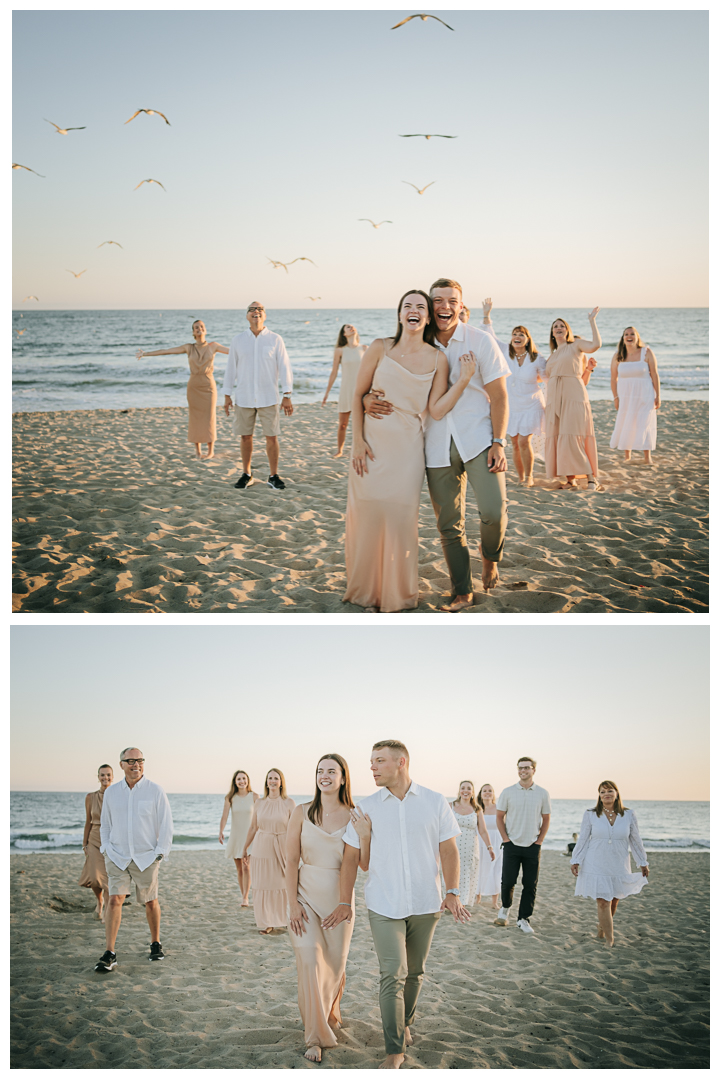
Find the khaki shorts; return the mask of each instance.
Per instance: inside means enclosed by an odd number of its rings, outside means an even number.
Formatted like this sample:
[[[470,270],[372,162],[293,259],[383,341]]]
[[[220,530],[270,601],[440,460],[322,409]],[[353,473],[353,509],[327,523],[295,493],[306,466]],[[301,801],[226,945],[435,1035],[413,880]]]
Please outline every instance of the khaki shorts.
[[[243,436],[249,436],[253,434],[257,417],[259,417],[263,434],[267,436],[279,436],[280,432],[279,411],[279,405],[257,408],[248,408],[235,405],[233,421],[233,434]]]
[[[130,895],[132,883],[135,883],[137,903],[144,904],[158,898],[158,880],[159,862],[155,861],[142,872],[132,860],[124,871],[118,866],[105,854],[105,862],[108,879],[109,895]]]

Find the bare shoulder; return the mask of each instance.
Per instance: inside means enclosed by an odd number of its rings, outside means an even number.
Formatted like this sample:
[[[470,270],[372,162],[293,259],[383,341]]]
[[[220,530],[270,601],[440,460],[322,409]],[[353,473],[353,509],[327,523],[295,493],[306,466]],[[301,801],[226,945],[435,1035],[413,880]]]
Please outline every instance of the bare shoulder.
[[[257,802],[259,800],[260,796],[255,792],[253,792],[253,798],[254,802]]]

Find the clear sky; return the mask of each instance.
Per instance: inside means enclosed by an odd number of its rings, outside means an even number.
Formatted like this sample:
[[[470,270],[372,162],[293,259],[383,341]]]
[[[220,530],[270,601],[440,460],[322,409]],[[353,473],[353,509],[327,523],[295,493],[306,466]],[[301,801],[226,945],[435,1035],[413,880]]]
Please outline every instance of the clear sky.
[[[491,293],[497,306],[701,306],[707,304],[707,11],[438,11],[455,30],[417,19],[392,31],[404,11],[36,11],[14,13],[13,160],[43,175],[14,170],[15,307],[33,293],[45,308],[243,308],[256,297],[273,307],[306,307],[314,295],[327,307],[389,307],[408,288],[445,274],[459,279],[472,306]],[[267,258],[286,261],[303,256],[315,261],[272,270]],[[146,114],[124,123],[140,107],[161,110],[172,124]],[[397,138],[415,132],[457,135],[456,139]],[[86,129],[59,136],[46,119],[63,127],[84,125]],[[377,230],[360,218],[392,221]],[[429,187],[421,197],[406,182]],[[97,247],[108,239],[124,245]]]
[[[284,770],[291,793],[311,793],[316,762],[323,753],[335,751],[347,757],[356,794],[375,791],[368,766],[373,741],[400,737],[411,750],[411,773],[418,782],[452,795],[463,778],[501,788],[516,781],[515,762],[525,753],[538,759],[537,781],[558,798],[589,798],[603,779],[613,779],[627,798],[708,800],[708,627],[517,626],[504,627],[328,627],[292,626],[12,627],[12,790],[87,791],[94,786],[98,765],[108,762],[116,768],[122,748],[137,744],[146,757],[146,774],[172,792],[225,792],[234,769],[245,768],[257,789],[271,766]]]

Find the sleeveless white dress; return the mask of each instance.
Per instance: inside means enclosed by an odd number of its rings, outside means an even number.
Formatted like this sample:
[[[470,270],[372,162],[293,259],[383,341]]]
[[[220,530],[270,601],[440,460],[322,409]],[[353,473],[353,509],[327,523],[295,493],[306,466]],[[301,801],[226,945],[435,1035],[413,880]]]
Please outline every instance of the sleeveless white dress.
[[[360,346],[351,347],[346,345],[342,350],[341,367],[341,382],[338,405],[338,412],[351,412],[355,386],[363,355],[363,351]]]
[[[457,841],[460,863],[459,900],[465,907],[474,904],[476,893],[476,886],[480,856],[476,814],[459,815],[453,808],[453,813],[461,831]],[[443,896],[445,892],[445,883],[441,872],[441,885]]]
[[[243,797],[237,795],[233,796],[231,803],[231,829],[229,838],[225,846],[226,858],[237,859],[241,858],[246,838],[251,822],[254,804],[253,793],[249,793]]]
[[[641,873],[631,873],[630,849],[638,866],[647,865],[647,858],[641,838],[634,811],[626,808],[623,816],[618,815],[612,827],[603,812],[599,818],[594,810],[587,810],[583,817],[579,838],[571,856],[571,862],[580,864],[575,895],[610,900],[614,898],[621,899],[640,892],[648,881]]]
[[[657,430],[657,412],[655,408],[655,391],[645,357],[647,350],[646,346],[641,349],[641,355],[639,360],[618,363],[618,376],[617,389],[619,401],[615,426],[610,442],[611,448],[618,448],[622,450],[654,450],[656,446]]]
[[[491,860],[490,855],[484,844],[480,846],[480,860],[477,887],[476,891],[478,895],[494,896],[500,893],[500,888],[503,852],[501,847],[502,839],[497,827],[495,814],[483,814],[484,820],[489,836],[490,842],[495,853],[495,861]]]

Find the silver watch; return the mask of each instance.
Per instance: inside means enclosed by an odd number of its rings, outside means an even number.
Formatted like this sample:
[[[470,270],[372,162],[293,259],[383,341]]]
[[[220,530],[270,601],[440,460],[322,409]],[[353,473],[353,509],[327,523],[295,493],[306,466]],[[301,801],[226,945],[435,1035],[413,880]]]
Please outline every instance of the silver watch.
[[[450,895],[459,896],[460,894],[460,890],[456,888],[451,888],[453,889],[446,889],[446,895]]]
[[[500,444],[503,448],[507,445],[507,439],[503,438],[498,438],[494,437],[492,441],[494,443]]]

